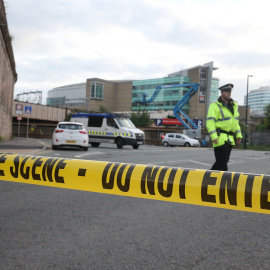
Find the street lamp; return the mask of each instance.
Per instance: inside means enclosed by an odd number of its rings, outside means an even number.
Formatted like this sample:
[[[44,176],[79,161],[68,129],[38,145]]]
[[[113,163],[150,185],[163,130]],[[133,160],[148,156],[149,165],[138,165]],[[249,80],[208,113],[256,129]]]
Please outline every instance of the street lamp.
[[[246,118],[245,122],[246,121],[245,136],[244,149],[246,149],[247,137],[247,126],[248,110],[248,95],[249,81],[249,77],[253,77],[253,75],[247,75],[247,88],[246,103]]]

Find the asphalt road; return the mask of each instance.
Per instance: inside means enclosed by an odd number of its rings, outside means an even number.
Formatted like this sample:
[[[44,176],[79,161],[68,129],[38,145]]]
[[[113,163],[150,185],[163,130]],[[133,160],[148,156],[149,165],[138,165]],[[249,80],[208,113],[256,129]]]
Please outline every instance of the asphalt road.
[[[211,167],[214,162],[214,153],[212,148],[198,148],[151,146],[147,145],[141,146],[138,150],[134,150],[131,146],[124,146],[123,149],[117,149],[115,145],[109,144],[101,144],[101,146],[97,148],[89,147],[89,151],[85,152],[74,148],[63,148],[53,151],[49,150],[41,152],[43,156],[63,157],[73,159],[97,160],[104,161],[120,162],[140,164],[152,164],[161,166],[180,167],[184,168],[207,169],[211,168]],[[234,149],[236,150],[232,150],[230,161],[228,166],[230,171],[239,172],[265,174],[270,174],[270,151],[262,152],[263,151],[240,150]]]
[[[257,269],[269,269],[270,262],[269,253],[269,215],[158,201],[47,187],[0,181],[0,269]],[[142,146],[138,151],[127,146],[120,150],[110,144],[97,148],[90,147],[88,152],[71,149],[47,150],[36,154],[38,155],[93,160],[174,166],[187,168],[208,169],[214,161],[212,149],[198,148],[169,148],[149,146]],[[262,152],[234,150],[232,154],[229,170],[249,173],[270,174],[270,153]]]

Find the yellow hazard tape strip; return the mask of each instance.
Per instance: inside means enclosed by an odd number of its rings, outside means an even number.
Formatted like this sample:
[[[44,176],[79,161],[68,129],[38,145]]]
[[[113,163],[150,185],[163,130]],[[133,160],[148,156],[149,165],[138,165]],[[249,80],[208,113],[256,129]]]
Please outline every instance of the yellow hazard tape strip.
[[[75,160],[59,158],[11,154],[0,154],[0,180],[63,188],[88,191],[166,201],[199,205],[269,214],[270,212],[270,175],[265,175],[190,169],[120,163],[80,160]]]

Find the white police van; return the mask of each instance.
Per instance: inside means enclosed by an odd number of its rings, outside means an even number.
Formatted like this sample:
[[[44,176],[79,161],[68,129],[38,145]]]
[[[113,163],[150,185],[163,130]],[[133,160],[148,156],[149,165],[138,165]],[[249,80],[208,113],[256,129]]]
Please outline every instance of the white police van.
[[[94,147],[98,147],[102,143],[115,143],[120,150],[125,145],[132,145],[134,149],[138,149],[139,145],[143,145],[145,140],[144,132],[136,128],[132,122],[127,116],[123,114],[105,113],[78,113],[72,115],[70,121],[75,122],[79,122],[83,124],[85,128],[88,132],[89,139],[89,143]]]

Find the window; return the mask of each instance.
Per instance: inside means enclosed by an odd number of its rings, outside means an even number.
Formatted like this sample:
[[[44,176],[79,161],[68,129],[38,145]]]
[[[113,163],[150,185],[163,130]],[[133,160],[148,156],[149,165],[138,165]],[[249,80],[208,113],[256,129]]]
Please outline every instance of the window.
[[[136,128],[132,122],[129,118],[119,117],[116,118],[116,119],[120,127]]]
[[[103,122],[103,116],[90,116],[88,120],[88,126],[91,127],[101,127]]]
[[[174,138],[174,134],[169,134],[168,137],[170,138]]]
[[[83,126],[82,125],[70,124],[59,124],[59,128],[63,129],[76,130],[82,130],[83,128]]]
[[[108,117],[107,120],[107,126],[111,127],[118,128],[117,124],[115,122],[113,117]]]
[[[91,82],[91,99],[103,99],[103,91],[104,85],[102,83],[96,82]]]

